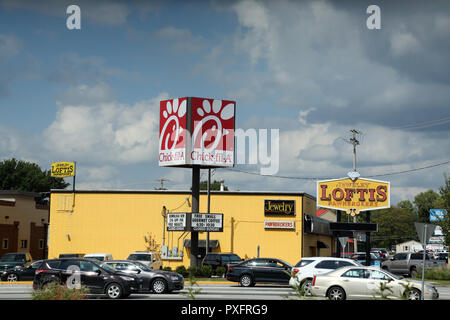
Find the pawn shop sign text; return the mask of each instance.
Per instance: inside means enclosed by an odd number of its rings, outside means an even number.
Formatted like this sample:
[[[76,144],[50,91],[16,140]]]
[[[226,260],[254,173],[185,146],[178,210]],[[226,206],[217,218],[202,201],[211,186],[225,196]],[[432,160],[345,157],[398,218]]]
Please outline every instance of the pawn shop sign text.
[[[354,181],[349,178],[343,178],[341,179],[325,180],[317,182],[317,207],[321,207],[346,211],[350,209],[356,209],[360,211],[368,211],[389,208],[390,206],[390,182],[368,179],[360,178]]]

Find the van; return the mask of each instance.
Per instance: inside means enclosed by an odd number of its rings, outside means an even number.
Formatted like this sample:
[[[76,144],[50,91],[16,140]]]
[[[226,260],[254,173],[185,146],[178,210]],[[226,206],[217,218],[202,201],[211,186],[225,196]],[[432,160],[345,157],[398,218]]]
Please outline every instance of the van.
[[[127,260],[136,261],[140,262],[146,265],[150,268],[156,270],[161,270],[162,268],[162,260],[160,255],[158,252],[144,251],[135,251],[128,256]]]
[[[108,253],[92,253],[90,254],[85,254],[83,258],[95,259],[99,261],[104,261],[113,260],[112,254]]]

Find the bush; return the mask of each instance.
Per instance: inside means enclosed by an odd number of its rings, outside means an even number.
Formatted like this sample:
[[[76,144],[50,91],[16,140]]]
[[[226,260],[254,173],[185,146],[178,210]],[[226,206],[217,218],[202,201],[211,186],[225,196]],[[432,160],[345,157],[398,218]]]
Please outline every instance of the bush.
[[[33,291],[32,296],[32,300],[82,300],[87,298],[89,291],[86,287],[82,287],[78,289],[69,289],[66,285],[62,285],[54,282],[47,284],[44,288],[37,290]]]
[[[196,277],[201,277],[202,275],[202,270],[199,268],[195,266],[193,266],[186,269],[188,270],[188,274],[191,276]]]
[[[204,265],[206,266],[203,266],[201,272],[203,277],[207,277],[207,278],[211,277],[212,273],[212,266],[208,265]]]
[[[169,266],[164,267],[162,270],[165,271],[172,271],[172,268]]]
[[[438,267],[426,268],[424,273],[425,279],[430,280],[450,280],[450,269],[445,266],[441,267]],[[421,278],[422,274],[422,270],[420,267],[419,269],[416,276],[416,278]]]
[[[226,276],[225,275],[226,270],[225,267],[221,266],[219,266],[216,268],[215,275],[222,277]]]
[[[185,266],[181,265],[183,266],[180,266],[176,267],[175,273],[176,272],[180,274],[185,278],[189,276],[189,273],[185,267]]]

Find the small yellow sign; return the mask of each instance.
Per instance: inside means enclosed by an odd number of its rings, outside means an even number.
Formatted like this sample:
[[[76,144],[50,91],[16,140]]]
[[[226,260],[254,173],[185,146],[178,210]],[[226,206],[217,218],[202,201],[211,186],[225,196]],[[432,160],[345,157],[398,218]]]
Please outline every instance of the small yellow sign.
[[[317,182],[317,207],[335,209],[345,211],[349,214],[354,215],[362,211],[367,211],[390,208],[390,182],[369,179],[359,178],[354,181],[349,178],[343,178],[341,179],[326,180]]]
[[[51,170],[51,176],[53,177],[57,177],[61,178],[75,176],[75,162],[58,162],[56,163],[52,163]]]

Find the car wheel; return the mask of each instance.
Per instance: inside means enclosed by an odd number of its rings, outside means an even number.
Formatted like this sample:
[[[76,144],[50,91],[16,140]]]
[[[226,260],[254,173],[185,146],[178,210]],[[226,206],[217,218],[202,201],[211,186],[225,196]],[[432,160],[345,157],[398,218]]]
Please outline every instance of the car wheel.
[[[346,298],[345,292],[342,288],[338,287],[333,287],[328,290],[327,296],[329,299],[330,300],[345,300]]]
[[[253,286],[253,280],[251,276],[249,275],[244,275],[240,277],[240,281],[239,281],[242,287],[247,287]]]
[[[123,292],[122,288],[119,284],[115,283],[111,283],[113,284],[109,284],[106,289],[106,295],[111,299],[117,299],[122,297]]]
[[[12,273],[10,274],[8,274],[7,279],[7,281],[11,282],[15,282],[18,281],[18,276],[16,274]]]
[[[305,295],[309,295],[311,294],[310,290],[311,292],[312,283],[312,279],[307,279],[302,283],[301,288],[304,291]]]
[[[167,286],[168,288],[166,281],[162,279],[157,279],[152,282],[151,288],[154,293],[159,294],[165,293],[167,290]]]
[[[409,293],[408,297],[406,298],[409,300],[420,300],[421,298],[421,294],[420,290],[419,290],[415,288],[413,288]]]
[[[417,273],[417,271],[415,267],[412,267],[410,271],[410,275],[412,278],[416,277]]]

